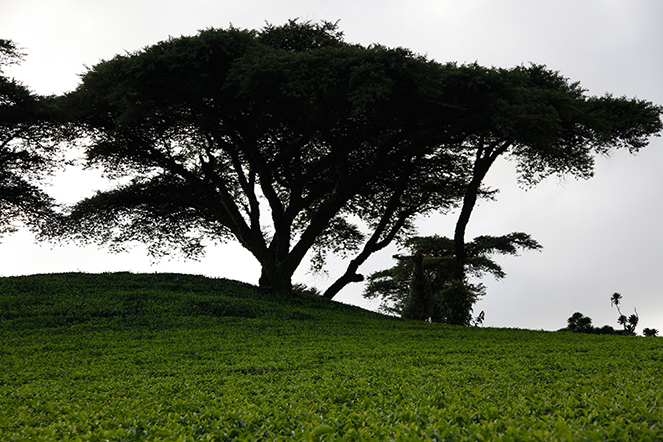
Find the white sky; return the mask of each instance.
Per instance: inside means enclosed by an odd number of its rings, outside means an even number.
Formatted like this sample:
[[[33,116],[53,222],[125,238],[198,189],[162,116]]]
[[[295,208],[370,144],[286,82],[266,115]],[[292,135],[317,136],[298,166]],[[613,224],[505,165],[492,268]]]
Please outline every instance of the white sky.
[[[172,36],[191,35],[207,27],[260,28],[267,21],[278,26],[291,18],[339,21],[348,42],[406,47],[440,61],[477,62],[484,65],[507,67],[530,62],[543,64],[582,84],[592,94],[633,95],[663,105],[663,0],[651,0],[298,0],[0,0],[0,38],[11,39],[27,50],[28,59],[9,73],[40,94],[58,94],[75,88],[85,68],[123,51],[133,51]],[[623,295],[623,312],[630,313],[635,306],[640,316],[639,332],[645,326],[663,331],[663,236],[660,225],[663,196],[663,138],[653,138],[650,146],[634,157],[620,151],[609,158],[597,158],[596,176],[588,181],[551,179],[526,192],[516,186],[513,165],[505,161],[489,173],[488,182],[501,190],[497,202],[484,202],[476,209],[468,229],[468,239],[481,234],[501,235],[514,231],[528,232],[544,246],[543,253],[529,252],[517,258],[498,258],[508,275],[499,283],[487,277],[488,295],[475,307],[476,313],[484,309],[488,326],[555,330],[565,326],[567,318],[577,310],[592,318],[596,326],[607,324],[617,327],[616,312],[608,300],[615,290]],[[248,252],[233,244],[210,249],[201,262],[163,261],[153,266],[140,246],[127,254],[113,255],[95,247],[34,245],[31,234],[21,232],[3,239],[0,245],[0,276],[73,271],[185,272],[257,282],[259,267]],[[52,193],[67,203],[89,194],[101,184],[94,174],[69,171],[55,180]],[[452,235],[455,216],[427,218],[420,223],[420,234]],[[336,296],[339,301],[376,308],[361,298],[362,285],[356,283]],[[361,270],[366,274],[392,265],[393,248],[373,257]],[[304,264],[294,280],[323,288],[334,280],[307,275]],[[342,262],[337,261],[329,268],[332,277],[342,270]]]

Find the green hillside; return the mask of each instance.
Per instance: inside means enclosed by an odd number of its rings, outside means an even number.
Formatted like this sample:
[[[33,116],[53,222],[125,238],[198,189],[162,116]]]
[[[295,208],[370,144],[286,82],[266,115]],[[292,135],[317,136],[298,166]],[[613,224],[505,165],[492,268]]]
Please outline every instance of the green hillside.
[[[208,441],[251,440],[459,440],[663,440],[663,339],[480,328],[466,328],[399,320],[306,294],[281,297],[238,282],[185,274],[66,274],[0,278],[0,441],[80,440],[105,441],[150,440]]]

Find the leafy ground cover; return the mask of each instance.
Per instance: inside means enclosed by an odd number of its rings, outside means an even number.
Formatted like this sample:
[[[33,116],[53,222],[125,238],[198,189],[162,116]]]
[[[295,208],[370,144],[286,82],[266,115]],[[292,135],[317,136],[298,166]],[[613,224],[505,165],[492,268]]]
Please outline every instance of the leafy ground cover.
[[[147,440],[211,441],[244,440],[461,440],[663,440],[663,339],[651,338],[457,327],[399,320],[305,294],[284,299],[238,282],[175,274],[63,274],[0,278],[0,440],[73,440],[108,441]]]

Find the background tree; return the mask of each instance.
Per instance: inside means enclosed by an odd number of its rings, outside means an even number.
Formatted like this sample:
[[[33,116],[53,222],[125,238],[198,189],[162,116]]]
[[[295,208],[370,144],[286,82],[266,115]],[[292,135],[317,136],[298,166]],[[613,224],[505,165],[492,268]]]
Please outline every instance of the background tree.
[[[648,328],[644,328],[643,331],[643,335],[646,337],[657,337],[658,333],[658,330],[656,329]]]
[[[593,327],[591,318],[588,317],[579,312],[575,312],[567,321],[567,327],[559,331],[568,331],[577,333],[596,334],[606,334],[604,335],[623,334],[619,331],[616,331],[612,326],[606,325],[599,327]]]
[[[466,245],[467,255],[465,262],[465,278],[460,284],[455,278],[455,245],[453,239],[437,236],[408,238],[404,243],[405,249],[411,252],[412,256],[394,255],[399,262],[396,266],[370,275],[363,296],[370,299],[381,298],[380,310],[393,314],[399,314],[414,319],[465,325],[470,325],[472,305],[484,294],[484,285],[471,283],[467,280],[467,276],[478,278],[491,273],[497,280],[506,276],[501,266],[490,258],[494,255],[517,255],[520,250],[539,250],[542,246],[525,233],[515,232],[500,237],[486,236],[479,236]],[[417,284],[423,279],[426,289],[423,295],[421,289],[417,290]],[[423,272],[424,279],[416,273],[418,264]]]
[[[585,316],[579,312],[575,312],[568,320],[567,330],[572,332],[583,333],[591,333],[594,331],[594,327],[592,325],[592,318]]]
[[[450,208],[459,200],[468,169],[465,157],[447,148],[452,136],[450,128],[461,111],[444,102],[444,78],[455,66],[438,64],[404,50],[346,44],[335,25],[291,22],[281,27],[268,26],[260,31],[207,29],[195,36],[170,39],[133,54],[120,55],[96,65],[82,77],[82,85],[61,100],[88,139],[87,163],[101,168],[120,185],[75,204],[64,229],[52,232],[52,237],[107,244],[114,250],[122,250],[133,242],[144,242],[155,257],[177,251],[190,258],[202,253],[204,242],[236,239],[262,264],[261,286],[283,292],[290,291],[292,275],[310,250],[321,264],[327,252],[356,253],[343,276],[324,294],[331,299],[345,284],[362,279],[356,270],[367,257],[409,230],[414,215]],[[357,223],[364,223],[370,231],[362,230]]]
[[[482,183],[488,172],[499,157],[506,157],[514,161],[522,186],[533,186],[551,174],[572,176],[585,179],[592,177],[595,154],[607,154],[617,148],[624,148],[633,153],[646,145],[649,137],[663,128],[660,118],[662,108],[644,100],[606,95],[602,97],[588,96],[578,83],[572,83],[558,73],[540,65],[521,66],[509,69],[490,69],[474,64],[460,67],[448,76],[446,88],[457,97],[452,102],[466,112],[468,117],[455,126],[463,136],[458,147],[473,160],[472,176],[466,189],[454,233],[456,263],[454,279],[463,281],[468,253],[465,243],[465,232],[477,200],[482,194]]]
[[[405,302],[401,313],[402,317],[407,319],[426,320],[432,316],[435,308],[435,300],[430,286],[429,279],[426,274],[423,266],[424,254],[424,250],[420,247],[412,256],[404,257],[396,255],[395,257],[400,260],[407,260],[411,261],[411,275],[409,287],[409,294]]]
[[[24,56],[14,42],[0,38],[0,236],[15,231],[19,222],[37,231],[54,222],[57,217],[54,207],[54,200],[37,185],[57,166],[56,152],[54,146],[56,138],[55,111],[48,98],[37,96],[19,82],[4,75],[4,67],[19,63]]]

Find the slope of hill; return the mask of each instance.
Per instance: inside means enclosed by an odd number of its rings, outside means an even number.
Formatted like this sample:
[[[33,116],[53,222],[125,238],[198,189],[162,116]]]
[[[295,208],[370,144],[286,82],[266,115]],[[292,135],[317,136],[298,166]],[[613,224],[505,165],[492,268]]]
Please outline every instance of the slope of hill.
[[[457,327],[398,320],[303,293],[283,298],[242,283],[178,274],[55,274],[0,279],[0,440],[397,440],[663,440],[663,339]]]

